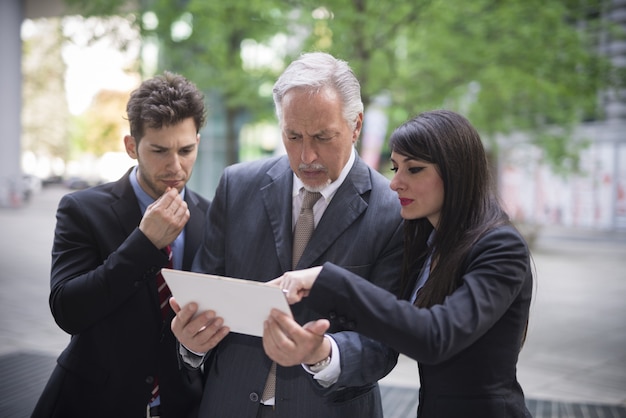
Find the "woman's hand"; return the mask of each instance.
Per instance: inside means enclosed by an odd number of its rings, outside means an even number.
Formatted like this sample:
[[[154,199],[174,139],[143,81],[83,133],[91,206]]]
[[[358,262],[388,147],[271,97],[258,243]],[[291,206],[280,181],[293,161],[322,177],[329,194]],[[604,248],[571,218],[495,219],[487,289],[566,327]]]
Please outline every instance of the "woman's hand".
[[[322,266],[319,266],[306,269],[287,272],[281,276],[267,283],[282,288],[287,300],[290,305],[298,302],[308,295],[314,283],[322,269]]]

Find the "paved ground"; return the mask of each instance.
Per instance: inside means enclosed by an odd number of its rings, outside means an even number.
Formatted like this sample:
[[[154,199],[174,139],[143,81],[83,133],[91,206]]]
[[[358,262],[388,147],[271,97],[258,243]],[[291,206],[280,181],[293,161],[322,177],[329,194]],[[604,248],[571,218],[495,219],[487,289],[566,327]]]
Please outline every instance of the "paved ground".
[[[617,233],[564,229],[552,227],[542,230],[533,252],[537,273],[536,297],[532,307],[529,335],[518,365],[520,381],[527,395],[529,405],[535,417],[626,417],[626,233]],[[0,228],[6,238],[0,242],[0,387],[0,417],[25,417],[41,390],[54,363],[54,359],[67,344],[68,338],[54,323],[48,307],[49,266],[56,207],[59,199],[67,190],[60,188],[46,188],[21,209],[0,209]],[[382,382],[386,416],[401,417],[414,416],[416,403],[417,367],[412,360],[401,357],[399,364]]]

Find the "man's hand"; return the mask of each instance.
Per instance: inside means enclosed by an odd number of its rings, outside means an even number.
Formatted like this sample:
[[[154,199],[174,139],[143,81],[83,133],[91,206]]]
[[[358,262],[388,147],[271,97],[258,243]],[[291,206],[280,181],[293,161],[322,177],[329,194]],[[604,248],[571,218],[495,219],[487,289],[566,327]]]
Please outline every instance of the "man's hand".
[[[200,313],[194,317],[199,307],[193,302],[186,305],[181,309],[173,296],[169,301],[173,310],[176,314],[171,323],[171,328],[173,333],[181,344],[188,349],[196,353],[205,353],[212,349],[229,333],[230,329],[223,325],[223,318],[216,316],[215,312],[210,310]]]
[[[166,192],[154,202],[148,206],[140,223],[139,228],[146,236],[157,248],[161,249],[172,243],[180,233],[186,224],[190,217],[190,213],[187,204],[182,198],[176,189],[169,188]]]
[[[313,364],[328,357],[331,352],[331,343],[324,336],[325,331],[329,328],[330,324],[328,320],[322,319],[301,326],[286,314],[274,308],[264,325],[263,346],[267,355],[278,364],[286,367],[301,364]]]

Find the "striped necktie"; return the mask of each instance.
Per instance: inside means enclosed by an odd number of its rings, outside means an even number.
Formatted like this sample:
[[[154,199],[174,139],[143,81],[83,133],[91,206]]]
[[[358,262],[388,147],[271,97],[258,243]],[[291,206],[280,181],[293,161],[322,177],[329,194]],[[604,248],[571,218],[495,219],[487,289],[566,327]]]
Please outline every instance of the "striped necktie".
[[[156,277],[157,289],[159,300],[160,308],[163,321],[168,317],[169,307],[169,299],[171,295],[171,292],[164,279],[162,274],[159,272]],[[158,378],[159,377],[155,376],[154,384],[152,392],[152,397],[149,403],[152,403],[159,395],[159,385]],[[171,246],[169,245],[165,248],[165,252],[168,256],[168,264],[164,267],[171,268],[173,267]]]

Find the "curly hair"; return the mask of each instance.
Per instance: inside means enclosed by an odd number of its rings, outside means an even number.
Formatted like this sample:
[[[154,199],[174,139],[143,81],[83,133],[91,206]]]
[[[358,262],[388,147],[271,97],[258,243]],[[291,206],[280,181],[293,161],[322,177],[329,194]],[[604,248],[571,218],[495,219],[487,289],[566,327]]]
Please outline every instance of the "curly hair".
[[[137,89],[133,91],[127,104],[127,113],[130,126],[130,133],[138,143],[143,136],[146,128],[160,129],[164,126],[174,125],[190,117],[194,119],[197,133],[206,124],[206,112],[203,93],[191,82],[181,75],[165,71],[162,75],[156,76],[143,82]]]

